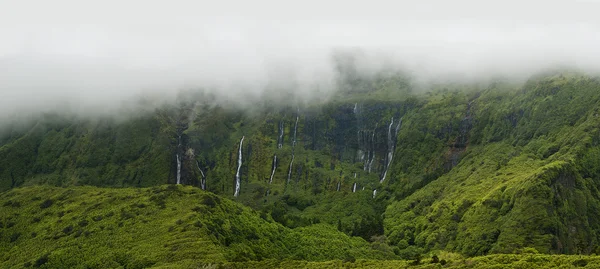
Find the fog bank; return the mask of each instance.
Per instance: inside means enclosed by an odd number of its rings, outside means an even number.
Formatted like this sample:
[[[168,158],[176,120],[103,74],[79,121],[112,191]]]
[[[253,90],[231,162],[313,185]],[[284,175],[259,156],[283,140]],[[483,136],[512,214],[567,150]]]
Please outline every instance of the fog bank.
[[[68,108],[90,114],[106,112],[131,102],[133,96],[143,95],[169,102],[180,89],[201,88],[210,89],[225,98],[242,101],[249,96],[260,96],[266,88],[294,87],[300,96],[313,97],[335,90],[336,71],[332,55],[339,50],[359,51],[361,56],[357,62],[357,69],[367,74],[386,68],[406,69],[419,79],[457,78],[467,80],[496,76],[524,78],[542,69],[557,66],[566,66],[593,72],[600,70],[600,18],[595,14],[600,8],[600,1],[505,1],[494,3],[479,1],[363,1],[356,3],[349,1],[300,1],[296,3],[263,0],[251,1],[101,1],[91,4],[86,1],[0,1],[0,114],[5,116],[28,112]]]

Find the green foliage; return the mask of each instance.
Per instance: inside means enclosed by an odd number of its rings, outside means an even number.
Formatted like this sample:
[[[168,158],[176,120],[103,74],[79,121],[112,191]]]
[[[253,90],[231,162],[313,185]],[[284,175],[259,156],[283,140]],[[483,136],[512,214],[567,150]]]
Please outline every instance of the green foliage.
[[[190,261],[199,245],[210,244],[210,261],[263,261],[259,265],[290,266],[339,266],[364,262],[366,267],[372,265],[362,257],[382,259],[401,256],[424,268],[438,268],[445,260],[448,266],[461,267],[548,264],[555,259],[541,254],[589,254],[597,252],[600,239],[600,105],[600,80],[575,73],[544,74],[519,85],[496,81],[488,85],[434,84],[418,90],[403,73],[385,73],[363,76],[355,71],[351,57],[339,56],[340,88],[329,101],[291,107],[265,102],[247,110],[238,109],[199,92],[187,92],[174,104],[120,120],[107,118],[88,120],[46,114],[37,120],[0,130],[0,186],[7,215],[2,221],[2,243],[36,251],[38,257],[18,258],[14,264],[35,264],[38,258],[46,265],[63,258],[67,250],[89,260],[91,268],[109,260],[109,267],[162,266],[165,260]],[[59,194],[56,188],[48,195],[37,194],[36,183],[57,186],[147,187],[176,182],[178,156],[182,160],[181,173],[184,185],[198,186],[205,177],[210,195],[193,189],[173,186],[149,189],[104,190],[94,201],[99,207],[85,210],[68,202],[72,193]],[[147,234],[126,235],[121,254],[108,254],[91,259],[81,238],[101,236],[88,244],[101,244],[100,251],[109,253],[106,238],[145,227],[154,222]],[[464,259],[463,264],[444,256],[432,265],[427,255],[443,250],[468,256],[490,255],[485,258]],[[243,136],[240,197],[232,197],[240,143]],[[56,240],[47,248],[18,245],[25,241]],[[593,264],[558,256],[557,260],[576,267]],[[340,260],[321,263],[284,262],[280,259]],[[389,132],[394,142],[393,161],[387,166]],[[153,233],[162,235],[134,248],[132,243]],[[374,155],[371,172],[365,167],[364,150]],[[393,117],[396,124],[402,119],[397,135],[388,128]],[[30,189],[34,200],[13,198]],[[179,200],[193,195],[194,207]],[[283,129],[283,145],[278,147],[280,125]],[[277,159],[273,179],[270,183],[274,155]],[[117,208],[98,212],[105,203]],[[117,196],[143,197],[135,202]],[[224,198],[230,198],[253,209],[244,208]],[[288,92],[280,94],[280,100],[294,95]],[[201,239],[188,242],[183,235]],[[409,262],[401,261],[394,265],[410,266]],[[387,179],[379,182],[387,168]],[[226,266],[253,265],[249,262]],[[27,188],[8,191],[21,185]],[[74,192],[87,192],[85,187]]]
[[[411,246],[417,246],[426,249],[445,249],[473,256],[491,253],[512,253],[525,248],[543,253],[582,253],[589,254],[600,239],[597,234],[598,222],[599,193],[593,178],[597,178],[595,160],[599,121],[595,107],[600,99],[597,81],[583,77],[560,76],[529,81],[522,90],[499,92],[494,89],[483,92],[475,101],[473,111],[476,122],[470,134],[471,144],[462,155],[460,163],[448,172],[406,198],[393,203],[387,208],[385,222],[386,234],[393,245],[405,240]]]
[[[331,226],[322,224],[298,229],[289,229],[247,207],[196,188],[170,185],[150,188],[130,189],[111,189],[92,187],[59,188],[42,186],[19,188],[0,194],[2,205],[0,248],[0,267],[17,267],[27,263],[40,268],[91,267],[106,266],[110,267],[141,268],[171,264],[200,264],[212,262],[264,260],[269,259],[298,259],[319,261],[351,257],[360,258],[382,259],[395,257],[392,252],[373,249],[370,244],[361,238],[347,236]],[[31,216],[39,219],[32,223]]]

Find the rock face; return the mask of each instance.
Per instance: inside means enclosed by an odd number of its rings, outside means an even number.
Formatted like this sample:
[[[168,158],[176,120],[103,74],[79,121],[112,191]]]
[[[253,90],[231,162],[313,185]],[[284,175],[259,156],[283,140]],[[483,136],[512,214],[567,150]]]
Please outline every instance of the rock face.
[[[600,176],[600,120],[597,104],[600,100],[599,79],[570,74],[533,78],[520,87],[497,82],[480,89],[476,86],[433,89],[427,93],[412,93],[404,80],[394,77],[352,81],[332,101],[305,105],[266,105],[251,112],[216,103],[205,96],[190,98],[127,120],[77,120],[56,115],[45,115],[37,122],[0,129],[0,189],[5,190],[27,184],[41,183],[66,186],[73,184],[119,187],[135,187],[168,184],[192,185],[219,195],[231,197],[262,212],[288,227],[308,226],[317,223],[330,223],[346,233],[367,238],[383,234],[392,246],[417,248],[421,250],[442,249],[472,255],[514,251],[528,246],[547,253],[591,253],[600,241],[600,195],[597,180]]]

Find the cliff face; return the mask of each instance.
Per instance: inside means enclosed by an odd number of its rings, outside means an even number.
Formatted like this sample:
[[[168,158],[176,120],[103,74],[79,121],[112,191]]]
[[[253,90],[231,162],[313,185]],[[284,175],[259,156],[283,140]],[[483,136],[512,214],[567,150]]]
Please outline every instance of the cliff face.
[[[184,98],[177,104],[160,108],[153,113],[124,120],[84,120],[48,115],[27,127],[4,128],[0,142],[0,190],[35,184],[138,187],[177,183],[178,173],[181,184],[194,186],[234,199],[238,169],[240,189],[236,200],[271,215],[273,219],[289,227],[308,226],[317,223],[329,223],[346,233],[367,238],[384,234],[397,251],[443,249],[474,255],[514,251],[528,246],[547,253],[592,253],[598,240],[600,205],[597,183],[600,177],[600,144],[599,122],[600,80],[576,74],[559,74],[532,78],[523,87],[497,83],[484,87],[468,86],[433,86],[429,92],[411,92],[410,85],[398,77],[380,77],[369,80],[352,81],[329,101],[310,105],[279,106],[266,102],[250,109],[220,105],[204,97]]]

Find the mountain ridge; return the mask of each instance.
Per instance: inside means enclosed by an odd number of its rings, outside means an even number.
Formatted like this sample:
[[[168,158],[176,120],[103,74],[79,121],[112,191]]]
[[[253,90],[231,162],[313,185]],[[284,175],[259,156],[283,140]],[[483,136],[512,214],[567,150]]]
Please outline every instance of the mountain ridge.
[[[484,85],[436,85],[428,92],[416,92],[409,79],[396,74],[362,78],[349,77],[342,88],[328,101],[311,105],[257,104],[249,114],[242,108],[221,106],[202,93],[183,95],[176,104],[165,106],[127,121],[73,119],[48,116],[25,131],[14,129],[6,131],[0,139],[0,189],[5,191],[20,186],[28,188],[38,184],[63,186],[94,185],[104,187],[145,187],[182,182],[237,201],[291,229],[309,228],[317,224],[327,224],[348,235],[372,241],[380,237],[397,256],[408,259],[433,251],[448,251],[470,256],[518,252],[530,248],[545,254],[591,254],[600,251],[595,247],[600,239],[600,194],[597,187],[600,163],[600,80],[580,73],[565,72],[534,76],[521,86],[500,82]],[[239,197],[234,197],[237,167],[241,175]]]

